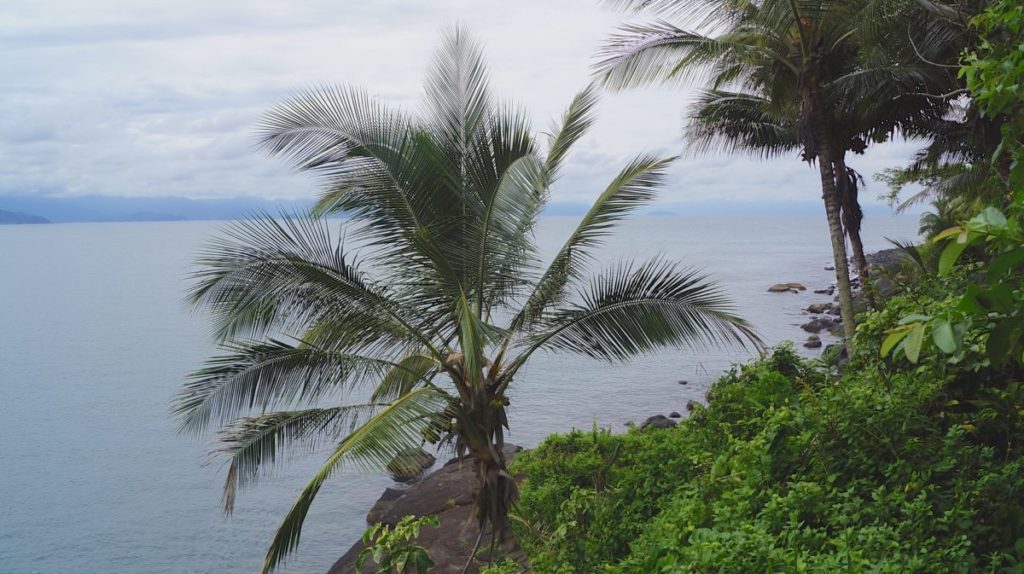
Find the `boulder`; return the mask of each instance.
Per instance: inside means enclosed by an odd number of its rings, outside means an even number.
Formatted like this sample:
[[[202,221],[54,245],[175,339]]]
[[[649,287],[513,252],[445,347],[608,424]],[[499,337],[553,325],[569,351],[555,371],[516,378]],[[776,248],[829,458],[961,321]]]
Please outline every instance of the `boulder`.
[[[406,489],[394,488],[389,487],[385,489],[382,495],[375,503],[366,516],[366,520],[368,524],[374,524],[381,521],[386,513],[391,507],[395,501],[406,493]]]
[[[688,385],[689,383],[689,381],[685,380],[680,380],[676,382],[680,385]]]
[[[829,271],[835,271],[835,267],[831,265],[828,265],[824,267],[824,270]]]
[[[835,287],[831,286],[824,289],[817,290],[813,291],[818,294],[822,294],[830,296],[834,295],[835,291]]]
[[[434,456],[422,449],[415,449],[398,454],[387,464],[386,468],[396,482],[410,482],[420,477],[424,471],[433,466],[436,460]]]
[[[814,303],[808,306],[806,310],[812,314],[822,314],[826,313],[830,311],[833,305],[828,302],[824,303]]]
[[[670,428],[676,426],[677,423],[664,415],[654,415],[649,418],[638,426],[637,429],[642,431],[648,428],[659,429]]]
[[[681,418],[682,415],[678,412],[674,411],[669,414],[669,418],[676,419]]]
[[[822,341],[818,335],[811,334],[803,345],[806,348],[820,348],[822,345]]]
[[[811,333],[818,333],[823,330],[828,330],[835,326],[836,322],[830,317],[818,317],[802,325],[801,328],[805,331]]]
[[[686,405],[686,411],[691,412],[700,404],[695,401],[692,400],[688,401]]]
[[[795,293],[806,290],[805,286],[799,283],[793,282],[788,283],[781,283],[775,284],[768,288],[768,292],[791,292]]]
[[[478,484],[474,466],[470,458],[461,462],[456,460],[417,482],[406,490],[388,489],[378,503],[387,507],[367,519],[393,526],[404,516],[437,515],[440,527],[429,527],[422,529],[416,542],[427,549],[437,565],[431,572],[435,574],[477,574],[491,558],[487,551],[481,549],[474,559],[469,555],[479,534],[473,503]],[[355,562],[364,545],[357,541],[330,569],[329,574],[356,574]],[[525,563],[525,557],[511,538],[494,549],[498,554]],[[504,451],[508,459],[512,459],[521,448],[506,443]],[[365,573],[378,572],[371,558],[368,562]],[[397,499],[386,501],[386,497],[395,496],[390,490],[402,493]],[[468,570],[462,570],[468,561]]]

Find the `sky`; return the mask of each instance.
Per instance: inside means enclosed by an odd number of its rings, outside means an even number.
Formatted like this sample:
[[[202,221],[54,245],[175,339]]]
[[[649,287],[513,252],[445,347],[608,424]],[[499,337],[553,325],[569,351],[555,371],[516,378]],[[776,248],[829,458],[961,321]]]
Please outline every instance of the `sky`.
[[[243,0],[3,0],[0,9],[0,194],[171,196],[194,198],[258,197],[272,199],[303,199],[315,196],[318,184],[311,176],[293,173],[282,159],[269,158],[255,148],[255,127],[262,113],[295,91],[323,83],[358,85],[396,105],[416,109],[423,75],[444,25],[459,22],[485,46],[495,94],[523,105],[532,114],[536,131],[545,131],[590,78],[594,55],[604,38],[631,17],[609,10],[597,0]],[[735,156],[689,156],[681,136],[685,108],[694,90],[661,88],[603,95],[596,127],[579,143],[552,195],[553,203],[584,203],[592,200],[628,160],[640,152],[683,154],[659,200],[662,204],[701,202],[819,201],[817,172],[794,156],[767,161]],[[872,173],[906,164],[918,145],[900,141],[877,146],[849,163],[870,179],[861,201],[876,204],[885,187],[870,180]]]

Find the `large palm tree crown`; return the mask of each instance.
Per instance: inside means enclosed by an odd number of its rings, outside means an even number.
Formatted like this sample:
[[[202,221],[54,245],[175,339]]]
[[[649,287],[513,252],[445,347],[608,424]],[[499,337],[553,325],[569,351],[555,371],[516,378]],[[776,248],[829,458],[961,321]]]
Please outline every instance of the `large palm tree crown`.
[[[543,266],[532,232],[568,152],[591,124],[597,96],[593,88],[579,93],[541,147],[521,109],[493,100],[481,51],[461,29],[447,29],[424,84],[424,105],[417,114],[395,109],[352,87],[321,87],[304,92],[271,109],[262,125],[262,144],[272,154],[289,158],[299,169],[320,174],[326,187],[315,212],[346,214],[348,235],[361,246],[359,261],[330,231],[330,222],[319,218],[256,218],[235,223],[202,253],[191,300],[211,317],[225,354],[212,358],[183,388],[174,407],[183,432],[200,432],[220,426],[221,451],[230,461],[225,488],[225,508],[231,510],[237,489],[253,483],[289,453],[320,445],[333,445],[320,471],[313,477],[283,521],[266,556],[265,571],[273,570],[298,544],[303,520],[323,482],[343,468],[379,469],[428,442],[446,444],[471,457],[480,481],[477,503],[479,521],[501,534],[517,491],[502,454],[509,386],[532,354],[541,349],[617,362],[665,346],[690,347],[758,342],[749,324],[733,315],[720,290],[697,273],[660,258],[638,263],[624,262],[592,275],[587,267],[617,222],[651,199],[664,180],[669,159],[640,155],[627,164],[602,192],[548,266]]]

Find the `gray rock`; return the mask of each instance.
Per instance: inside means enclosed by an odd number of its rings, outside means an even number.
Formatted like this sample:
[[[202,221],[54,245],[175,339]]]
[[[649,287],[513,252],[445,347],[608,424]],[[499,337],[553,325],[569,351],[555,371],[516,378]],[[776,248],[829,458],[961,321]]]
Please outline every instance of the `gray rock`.
[[[803,345],[806,348],[819,348],[822,346],[822,342],[819,336],[811,334]]]
[[[678,412],[674,411],[669,414],[669,418],[676,419],[681,418],[681,414]]]
[[[806,310],[810,313],[815,314],[821,314],[829,312],[833,306],[831,303],[828,302],[824,303],[814,303],[808,306]]]
[[[676,426],[677,423],[664,415],[656,415],[650,417],[636,428],[642,431],[648,428],[659,429],[670,428]]]
[[[688,385],[689,383],[689,381],[685,380],[680,380],[676,382],[680,385]]]
[[[695,401],[691,400],[687,402],[686,406],[687,412],[691,412],[700,404]]]
[[[818,294],[822,294],[830,296],[834,295],[836,289],[832,286],[829,287],[824,289],[817,290],[813,291]]]
[[[420,477],[424,471],[433,466],[436,460],[433,455],[421,449],[416,449],[399,454],[388,463],[386,468],[396,482],[410,482]]]
[[[829,317],[818,317],[800,326],[805,331],[811,333],[818,333],[823,330],[827,330],[831,328],[835,325],[835,321]]]
[[[799,283],[793,282],[788,283],[778,283],[768,288],[768,292],[792,292],[794,293],[806,290],[805,286]]]
[[[368,524],[374,524],[381,521],[383,517],[391,507],[395,501],[406,493],[406,489],[394,488],[385,488],[385,490],[382,495],[375,503],[366,516],[366,520]]]

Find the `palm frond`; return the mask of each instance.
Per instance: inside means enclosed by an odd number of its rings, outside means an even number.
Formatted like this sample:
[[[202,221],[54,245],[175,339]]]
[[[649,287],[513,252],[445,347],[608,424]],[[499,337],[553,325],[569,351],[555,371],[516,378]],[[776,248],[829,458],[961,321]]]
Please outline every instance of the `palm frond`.
[[[447,27],[442,33],[441,46],[436,52],[424,83],[427,118],[433,132],[455,167],[459,169],[468,156],[469,145],[486,126],[491,109],[491,99],[487,67],[480,47],[460,25]],[[460,178],[464,175],[464,171],[460,169],[454,173]]]
[[[298,454],[295,449],[309,454],[321,445],[338,440],[342,435],[353,431],[360,421],[366,419],[385,405],[369,403],[328,408],[319,408],[296,411],[280,411],[237,420],[219,432],[217,455],[227,456],[230,461],[223,491],[224,511],[229,514],[234,510],[237,491],[253,484],[286,456]]]
[[[408,450],[418,448],[423,441],[421,432],[441,414],[451,398],[433,388],[423,387],[409,393],[383,409],[342,440],[310,482],[306,486],[281,523],[268,550],[264,563],[263,572],[268,574],[277,568],[283,561],[299,544],[303,524],[309,510],[323,484],[346,464],[367,470],[379,470]]]
[[[617,89],[647,86],[656,83],[685,77],[679,73],[679,61],[689,57],[699,47],[713,43],[713,39],[694,32],[684,30],[668,22],[659,20],[651,23],[624,25],[608,39],[598,52],[598,60],[594,66],[595,74],[605,86]]]
[[[188,297],[194,306],[205,309],[214,320],[216,334],[223,340],[243,335],[258,337],[268,333],[300,333],[321,321],[339,317],[361,328],[349,330],[354,342],[384,340],[398,346],[415,339],[430,347],[431,341],[416,325],[420,324],[419,313],[390,295],[387,288],[378,286],[345,254],[340,240],[333,239],[324,221],[302,218],[275,219],[265,216],[231,223],[223,237],[216,238],[205,247],[198,260],[200,267],[192,276],[197,280]]]
[[[768,158],[790,153],[800,149],[798,120],[799,112],[796,108],[780,112],[775,104],[769,99],[752,94],[714,90],[702,91],[690,112],[690,123],[686,131],[690,152],[697,154],[720,150],[726,153],[741,152]]]
[[[387,372],[371,394],[371,401],[377,403],[393,401],[409,392],[418,385],[430,382],[433,373],[441,367],[436,358],[422,352],[413,352],[405,356],[392,367]]]
[[[659,158],[641,154],[627,165],[601,194],[556,255],[536,285],[532,293],[512,323],[512,331],[528,327],[550,307],[565,298],[565,287],[574,279],[578,278],[592,258],[590,251],[596,247],[609,235],[616,224],[640,207],[651,201],[667,176],[667,168],[674,158]]]
[[[570,150],[592,126],[595,120],[595,112],[599,97],[599,92],[597,84],[591,84],[575,96],[563,115],[560,122],[553,128],[549,140],[549,146],[545,162],[546,182],[549,186],[554,181]]]
[[[397,364],[386,360],[337,350],[293,345],[272,339],[268,342],[234,343],[226,346],[230,354],[210,358],[206,367],[193,373],[176,398],[172,411],[182,432],[197,434],[203,432],[211,422],[223,423],[254,410],[262,411],[303,403],[311,403],[328,396],[342,396],[353,385],[382,377]]]
[[[572,352],[609,361],[620,361],[666,346],[701,348],[713,345],[745,346],[748,342],[759,348],[762,343],[748,323],[734,315],[726,298],[716,285],[692,270],[681,270],[674,264],[657,258],[641,264],[621,264],[595,277],[587,289],[578,294],[579,302],[554,311],[545,321],[546,328],[529,337],[530,351],[541,348]]]

